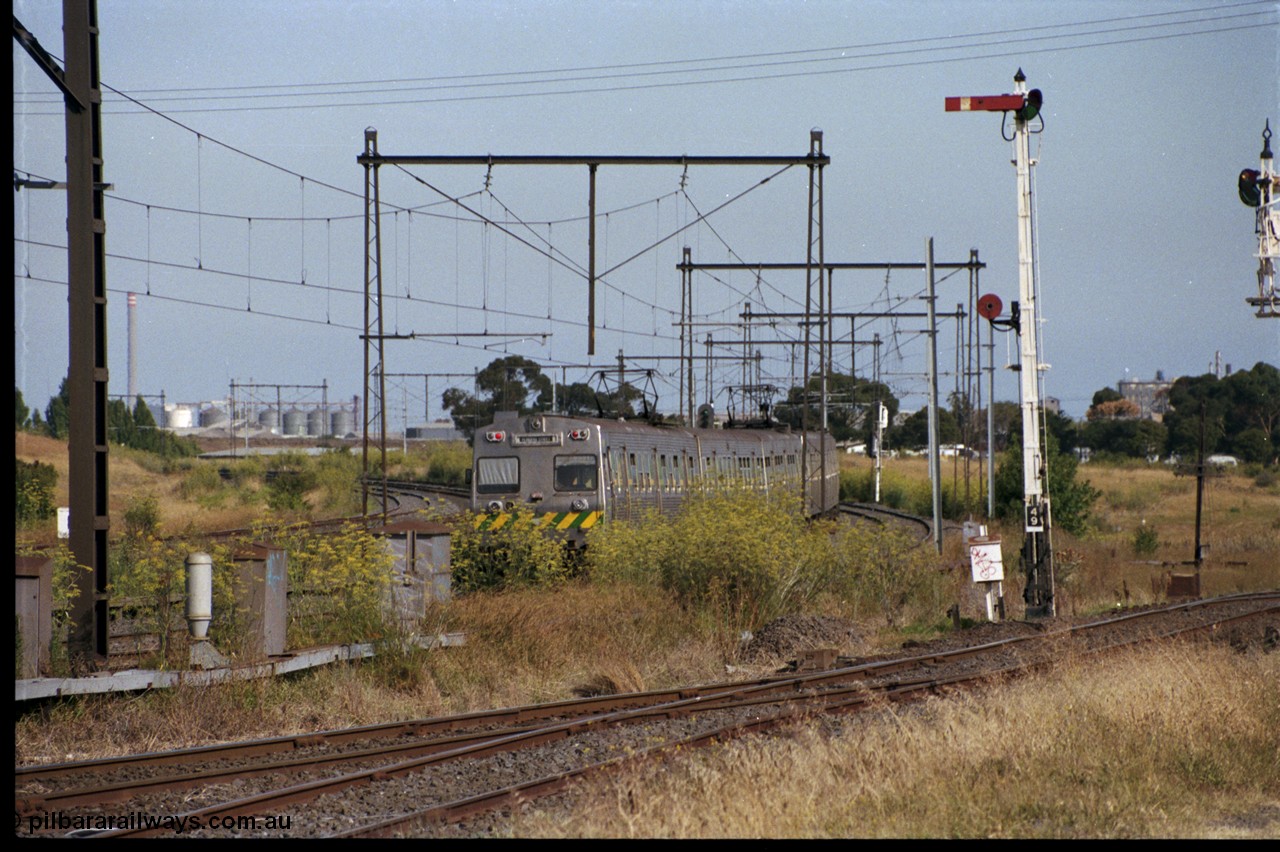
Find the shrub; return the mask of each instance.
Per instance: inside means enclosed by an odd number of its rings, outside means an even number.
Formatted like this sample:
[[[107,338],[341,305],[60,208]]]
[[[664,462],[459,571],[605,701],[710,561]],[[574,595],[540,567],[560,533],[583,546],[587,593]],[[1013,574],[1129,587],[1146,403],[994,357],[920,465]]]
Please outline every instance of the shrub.
[[[184,499],[196,501],[203,506],[210,507],[221,505],[227,494],[219,470],[209,464],[199,464],[188,471],[179,485],[179,493]]]
[[[20,524],[50,519],[54,514],[54,491],[57,480],[57,471],[52,465],[36,462],[26,462],[20,459],[15,459],[15,507],[16,521]]]
[[[731,631],[756,629],[774,617],[797,610],[819,594],[829,567],[829,550],[824,536],[805,522],[797,495],[774,493],[766,495],[741,489],[691,495],[675,517],[653,516],[639,523],[615,522],[588,534],[587,567],[593,580],[655,583],[674,595],[681,604],[713,614]]]
[[[1157,530],[1152,526],[1144,524],[1135,530],[1132,541],[1133,552],[1138,555],[1149,555],[1154,553],[1160,544]]]
[[[79,570],[87,573],[92,570],[87,566],[77,564],[67,542],[63,539],[50,549],[40,550],[28,545],[20,545],[15,548],[15,556],[47,556],[53,558],[52,597],[51,616],[52,620],[51,661],[54,674],[70,674],[66,640],[67,632],[72,625],[71,608],[80,591],[76,583],[76,574]]]
[[[323,491],[323,508],[330,510],[347,510],[354,512],[356,508],[357,486],[360,474],[360,461],[357,456],[342,449],[327,452],[315,459],[313,480],[315,486]]]
[[[385,543],[357,524],[347,523],[338,533],[318,534],[303,526],[263,527],[253,530],[243,543],[268,541],[286,550],[290,594],[288,640],[293,647],[321,644],[360,642],[386,638],[393,633],[393,619],[386,606],[392,575],[394,557]]]
[[[459,595],[481,590],[552,585],[569,577],[574,569],[562,544],[535,522],[534,512],[528,507],[519,507],[509,522],[495,530],[480,530],[475,527],[482,515],[478,513],[466,514],[456,528],[452,541],[451,559],[452,587]]]
[[[152,494],[148,493],[134,497],[126,508],[124,515],[125,535],[131,538],[137,538],[155,534],[159,527],[160,517],[158,499]]]
[[[311,508],[304,495],[315,485],[316,479],[314,472],[304,463],[286,462],[287,466],[283,466],[268,476],[266,501],[269,508],[278,511],[304,511]]]
[[[841,528],[835,537],[836,570],[832,578],[832,589],[861,607],[869,607],[878,611],[890,628],[899,626],[911,605],[918,602],[924,610],[935,611],[943,589],[944,577],[937,569],[936,559],[928,549],[921,547],[909,533],[899,527],[876,527],[860,524]]]
[[[184,610],[185,586],[185,558],[189,551],[181,541],[160,539],[151,531],[139,530],[125,536],[110,552],[108,574],[111,579],[110,594],[113,602],[122,606],[126,615],[141,629],[158,636],[159,644],[153,665],[164,668],[169,658],[171,632],[180,626],[177,620]]]

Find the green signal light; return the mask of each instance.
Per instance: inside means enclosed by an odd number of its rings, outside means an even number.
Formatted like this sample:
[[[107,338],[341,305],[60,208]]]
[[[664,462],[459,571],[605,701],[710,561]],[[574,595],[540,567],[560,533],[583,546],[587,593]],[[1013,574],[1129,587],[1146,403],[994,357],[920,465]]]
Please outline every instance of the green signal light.
[[[1038,89],[1032,89],[1027,94],[1024,104],[1017,112],[1017,118],[1022,121],[1029,121],[1035,118],[1039,114],[1043,101],[1042,92]]]

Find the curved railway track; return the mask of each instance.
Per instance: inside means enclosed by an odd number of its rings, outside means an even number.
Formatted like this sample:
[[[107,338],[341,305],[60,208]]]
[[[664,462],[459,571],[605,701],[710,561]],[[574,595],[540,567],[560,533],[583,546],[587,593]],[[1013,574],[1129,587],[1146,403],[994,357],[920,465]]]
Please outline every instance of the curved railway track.
[[[883,526],[895,525],[902,528],[922,542],[927,541],[933,534],[933,525],[931,519],[883,506],[879,504],[865,503],[841,502],[837,508],[841,516],[850,519],[870,522]]]
[[[388,520],[400,519],[432,506],[456,506],[458,500],[469,501],[470,495],[469,489],[407,481],[389,481],[387,482]],[[367,515],[357,515],[300,522],[302,526],[317,532],[339,528],[347,524],[381,523],[381,513]],[[250,527],[205,532],[204,536],[213,539],[221,539],[243,537],[253,534],[258,531]]]
[[[1250,631],[1280,642],[1280,591],[1156,607],[1060,628],[1018,622],[1013,638],[864,661],[842,660],[823,671],[777,673],[754,680],[593,698],[96,761],[15,768],[15,810],[21,825],[34,826],[49,812],[85,825],[122,810],[172,818],[168,831],[211,836],[280,836],[282,831],[263,827],[266,817],[287,818],[292,836],[426,836],[463,820],[483,820],[491,811],[562,790],[577,779],[687,748],[793,724],[820,714],[850,714],[1033,671],[1069,655],[1084,656],[1200,632]],[[166,833],[163,826],[136,825],[103,833],[111,837]],[[473,823],[466,831],[483,834],[483,823]],[[67,833],[54,826],[31,834]]]

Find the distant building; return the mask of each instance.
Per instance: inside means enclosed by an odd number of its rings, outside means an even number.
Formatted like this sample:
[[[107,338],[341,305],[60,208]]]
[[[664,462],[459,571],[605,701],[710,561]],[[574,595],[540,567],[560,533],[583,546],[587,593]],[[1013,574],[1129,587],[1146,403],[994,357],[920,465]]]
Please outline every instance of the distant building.
[[[466,440],[465,435],[456,428],[451,420],[438,420],[426,425],[407,427],[405,436],[407,440],[451,441],[458,440]]]
[[[1139,408],[1139,418],[1160,422],[1169,409],[1168,395],[1173,383],[1165,380],[1163,371],[1157,371],[1154,381],[1119,381],[1118,391],[1124,399],[1133,403]]]

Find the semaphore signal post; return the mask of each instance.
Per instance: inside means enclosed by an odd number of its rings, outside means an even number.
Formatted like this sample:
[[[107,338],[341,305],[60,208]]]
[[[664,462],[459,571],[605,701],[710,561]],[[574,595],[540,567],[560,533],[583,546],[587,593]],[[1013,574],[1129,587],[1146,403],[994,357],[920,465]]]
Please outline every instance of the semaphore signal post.
[[[1055,615],[1054,585],[1050,531],[1050,503],[1046,480],[1046,464],[1040,438],[1041,420],[1039,384],[1041,368],[1038,356],[1034,233],[1032,223],[1030,125],[1039,115],[1043,97],[1039,89],[1027,90],[1025,77],[1020,68],[1014,77],[1015,93],[1002,95],[946,98],[945,111],[982,111],[1012,114],[1014,119],[1013,142],[1018,198],[1019,300],[1011,305],[1011,317],[1007,320],[998,320],[1000,299],[985,295],[980,302],[980,313],[994,324],[1013,328],[1019,334],[1019,363],[1023,442],[1024,534],[1021,561],[1026,580],[1024,595],[1027,617],[1046,617]]]

